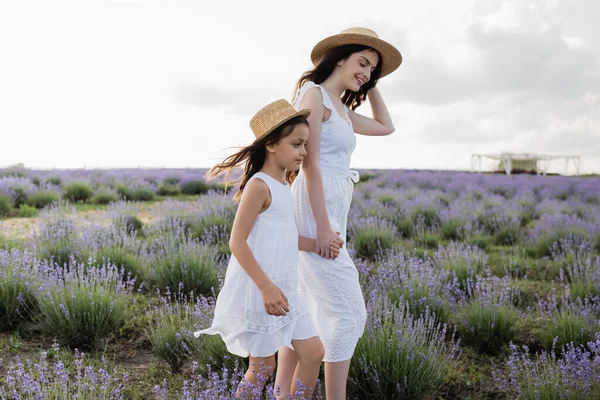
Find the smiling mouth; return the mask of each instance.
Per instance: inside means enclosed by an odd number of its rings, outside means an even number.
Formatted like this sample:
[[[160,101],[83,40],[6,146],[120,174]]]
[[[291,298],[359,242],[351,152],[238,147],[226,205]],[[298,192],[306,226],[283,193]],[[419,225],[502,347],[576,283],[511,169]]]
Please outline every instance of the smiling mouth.
[[[365,82],[360,78],[356,77],[356,81],[358,82],[359,86],[365,85],[364,84]]]

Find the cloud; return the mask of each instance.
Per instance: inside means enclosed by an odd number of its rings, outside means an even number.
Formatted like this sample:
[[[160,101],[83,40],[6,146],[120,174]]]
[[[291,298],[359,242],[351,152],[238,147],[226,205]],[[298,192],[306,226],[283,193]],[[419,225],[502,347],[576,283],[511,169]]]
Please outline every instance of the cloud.
[[[274,88],[264,86],[260,88],[232,88],[213,85],[187,84],[180,84],[174,88],[174,96],[177,102],[182,104],[193,105],[205,108],[225,108],[231,113],[244,116],[253,114],[265,105],[279,98],[287,98],[284,94],[278,91]]]
[[[586,156],[599,166],[597,155],[600,148],[600,46],[589,40],[591,32],[600,32],[597,26],[586,14],[598,5],[586,2],[576,4],[562,2],[552,5],[542,1],[527,3],[538,5],[534,7],[508,1],[490,1],[487,8],[478,9],[480,16],[465,31],[466,56],[463,62],[449,62],[442,46],[432,47],[419,58],[407,57],[395,80],[388,83],[386,89],[388,103],[396,106],[395,120],[400,120],[404,109],[409,110],[408,104],[418,104],[427,109],[428,120],[419,127],[418,137],[423,146],[437,143],[442,148],[461,144],[476,153],[483,149],[497,151],[525,151],[554,154],[570,154]],[[568,14],[567,23],[555,17],[559,12]],[[579,22],[583,24],[572,30],[573,22]]]
[[[502,96],[517,94],[524,99],[542,96],[549,96],[559,101],[584,95],[590,91],[598,91],[600,87],[600,64],[597,63],[598,53],[592,53],[588,47],[569,48],[558,28],[536,35],[516,31],[496,29],[485,33],[480,25],[472,25],[468,31],[468,37],[474,57],[470,62],[458,66],[446,64],[441,56],[434,54],[415,60],[408,60],[399,72],[397,79],[390,84],[391,97],[389,101],[409,101],[436,106],[443,106],[476,97],[481,101],[493,101]]]

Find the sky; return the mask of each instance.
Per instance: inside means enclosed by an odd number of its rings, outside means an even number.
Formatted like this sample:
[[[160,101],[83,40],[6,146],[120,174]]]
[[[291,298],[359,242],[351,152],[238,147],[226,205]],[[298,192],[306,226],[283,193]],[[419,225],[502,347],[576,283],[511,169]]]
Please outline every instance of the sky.
[[[232,147],[249,144],[253,137],[247,122],[258,109],[277,98],[291,99],[293,87],[302,73],[311,68],[310,51],[319,40],[353,26],[366,26],[401,50],[404,63],[393,73],[377,83],[397,129],[391,136],[374,138],[360,136],[350,165],[355,168],[470,169],[473,153],[529,152],[539,154],[581,156],[581,173],[600,172],[600,45],[599,2],[595,0],[420,0],[382,0],[224,1],[131,0],[111,1],[1,1],[0,7],[0,167],[20,163],[31,168],[209,167],[233,152]],[[573,173],[562,160],[549,166],[558,173]],[[368,101],[356,111],[370,117]]]

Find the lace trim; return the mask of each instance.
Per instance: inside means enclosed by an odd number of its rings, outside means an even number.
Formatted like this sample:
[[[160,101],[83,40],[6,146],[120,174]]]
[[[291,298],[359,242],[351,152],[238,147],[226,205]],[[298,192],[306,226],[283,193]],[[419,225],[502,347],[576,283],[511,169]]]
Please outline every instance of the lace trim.
[[[257,324],[247,320],[244,320],[244,326],[247,331],[264,334],[270,334],[280,329],[289,323],[296,319],[303,314],[307,312],[304,305],[300,305],[295,308],[291,310],[288,314],[277,319],[274,324],[266,325]]]

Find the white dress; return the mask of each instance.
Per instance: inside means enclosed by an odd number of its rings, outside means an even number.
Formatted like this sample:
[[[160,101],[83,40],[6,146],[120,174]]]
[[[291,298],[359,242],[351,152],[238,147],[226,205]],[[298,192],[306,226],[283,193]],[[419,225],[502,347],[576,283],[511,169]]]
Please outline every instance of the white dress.
[[[272,316],[267,314],[264,308],[261,292],[232,254],[226,273],[224,284],[217,298],[212,327],[193,333],[198,338],[201,334],[220,335],[225,343],[229,352],[242,357],[267,357],[273,355],[283,346],[291,347],[292,340],[304,340],[318,335],[305,306],[301,301],[297,293],[298,257],[298,233],[294,217],[294,208],[292,195],[288,184],[283,184],[265,173],[257,172],[250,180],[261,179],[268,185],[271,195],[271,203],[268,209],[259,214],[248,237],[247,242],[260,267],[288,298],[290,311],[286,316]]]
[[[351,359],[357,343],[363,333],[366,321],[366,309],[359,281],[358,272],[344,245],[338,258],[334,260],[328,260],[314,253],[300,252],[298,269],[299,281],[298,293],[309,308],[312,318],[325,349],[324,362],[336,362]],[[330,118],[321,125],[319,166],[322,174],[326,206],[331,226],[346,241],[347,219],[351,203],[354,183],[358,182],[358,172],[349,170],[351,156],[356,146],[356,138],[345,107],[346,115],[344,119],[339,115],[325,89],[309,81],[301,89],[295,103],[296,109],[306,91],[313,87],[318,87],[322,94],[324,106],[332,112]],[[301,170],[292,187],[296,212],[296,221],[300,237],[316,238],[316,225],[307,193],[305,178]]]

